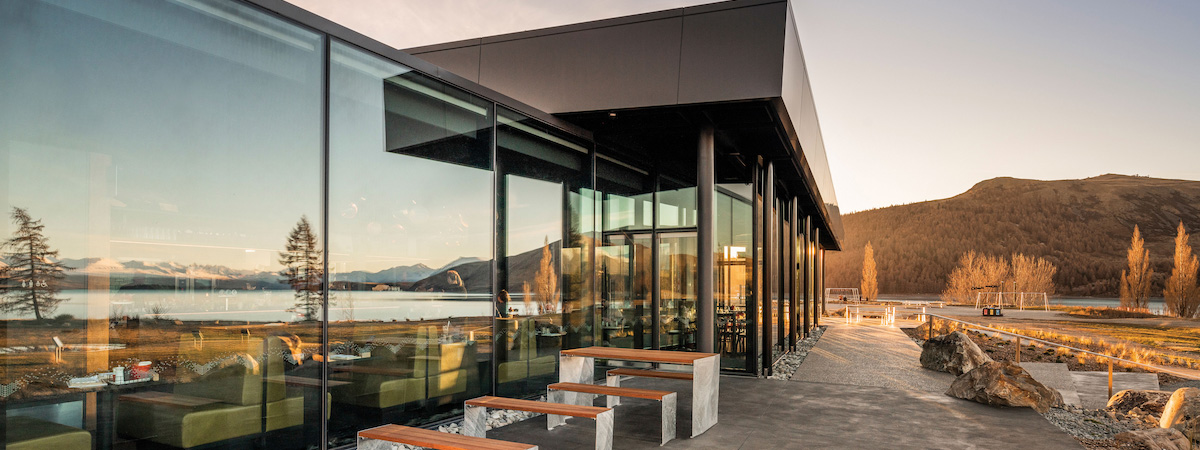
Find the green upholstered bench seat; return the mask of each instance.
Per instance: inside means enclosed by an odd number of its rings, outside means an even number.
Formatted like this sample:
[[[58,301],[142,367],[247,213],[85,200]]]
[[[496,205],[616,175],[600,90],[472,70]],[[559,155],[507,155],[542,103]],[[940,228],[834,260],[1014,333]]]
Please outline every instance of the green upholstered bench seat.
[[[6,448],[10,450],[40,450],[44,449],[65,450],[90,450],[92,446],[92,437],[90,433],[81,429],[52,422],[21,416],[7,416],[5,442]]]

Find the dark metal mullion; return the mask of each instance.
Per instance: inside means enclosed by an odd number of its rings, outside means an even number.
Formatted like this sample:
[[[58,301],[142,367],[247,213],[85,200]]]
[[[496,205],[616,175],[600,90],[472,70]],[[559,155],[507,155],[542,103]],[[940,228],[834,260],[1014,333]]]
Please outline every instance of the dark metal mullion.
[[[651,221],[650,237],[651,265],[650,269],[651,285],[651,316],[652,320],[651,329],[651,349],[661,349],[661,338],[659,332],[661,325],[661,298],[659,272],[658,220],[659,208],[658,199],[660,183],[660,175],[656,169],[652,174]]]
[[[505,287],[506,283],[502,282],[502,277],[506,275],[501,272],[500,266],[505,250],[504,239],[504,213],[501,209],[504,205],[500,198],[503,190],[500,159],[498,155],[498,104],[493,101],[491,115],[491,138],[490,153],[493,182],[492,208],[493,212],[493,255],[491,268],[493,304],[492,333],[492,354],[490,360],[491,372],[489,378],[489,394],[494,395],[498,392],[497,381],[498,364],[497,351],[502,343],[500,333],[499,317],[508,311],[500,312],[496,303],[500,293]]]
[[[320,441],[317,448],[324,450],[329,446],[328,421],[330,406],[327,394],[329,390],[328,380],[329,376],[329,305],[330,301],[329,276],[329,206],[330,122],[330,93],[331,35],[323,34],[323,48],[322,125],[322,204],[321,208],[322,222],[323,271],[322,284],[323,310],[322,314],[320,350],[322,354],[320,381],[321,385],[320,404]]]

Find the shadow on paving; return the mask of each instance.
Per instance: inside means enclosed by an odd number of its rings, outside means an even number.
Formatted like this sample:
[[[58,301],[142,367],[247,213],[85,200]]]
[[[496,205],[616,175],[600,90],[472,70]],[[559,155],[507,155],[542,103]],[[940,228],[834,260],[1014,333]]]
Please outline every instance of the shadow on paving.
[[[834,448],[943,449],[1010,449],[1014,448],[1079,449],[1081,445],[1030,409],[996,408],[918,390],[797,381],[784,381],[725,376],[720,381],[719,423],[698,438],[690,439],[690,385],[683,381],[636,379],[622,384],[635,387],[678,391],[680,398],[676,437],[663,448],[715,449]],[[594,448],[595,425],[591,420],[571,419],[565,425],[547,432],[543,416],[488,432],[488,437],[537,445],[541,450]],[[623,404],[616,408],[613,449],[658,449],[659,404],[655,402],[623,398]],[[597,405],[603,405],[603,397],[597,399]]]

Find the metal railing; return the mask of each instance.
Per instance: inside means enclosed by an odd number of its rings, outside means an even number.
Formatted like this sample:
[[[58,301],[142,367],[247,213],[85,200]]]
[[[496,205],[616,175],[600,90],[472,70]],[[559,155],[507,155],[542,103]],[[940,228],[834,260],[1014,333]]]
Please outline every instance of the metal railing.
[[[934,323],[935,318],[964,325],[966,329],[976,329],[998,334],[1011,336],[1015,338],[1015,363],[1020,364],[1020,357],[1022,340],[1044,344],[1050,346],[1062,348],[1078,353],[1086,354],[1107,359],[1108,363],[1108,389],[1109,399],[1113,394],[1113,365],[1114,361],[1147,369],[1153,372],[1161,372],[1189,380],[1200,380],[1200,377],[1193,375],[1177,372],[1165,367],[1142,363],[1054,342],[1036,338],[958,319],[934,314],[924,314],[928,319],[928,337],[933,337]]]

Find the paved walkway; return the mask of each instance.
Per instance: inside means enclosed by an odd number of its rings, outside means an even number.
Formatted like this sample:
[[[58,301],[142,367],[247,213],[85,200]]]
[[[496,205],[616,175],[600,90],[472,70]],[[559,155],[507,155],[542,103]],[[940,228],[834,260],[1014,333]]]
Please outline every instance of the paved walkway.
[[[791,382],[723,375],[720,382],[719,423],[694,440],[687,437],[690,426],[690,384],[679,381],[636,379],[622,385],[679,391],[678,437],[663,448],[692,449],[847,449],[870,448],[902,449],[1081,449],[1077,442],[1030,409],[997,408],[944,396],[953,377],[919,368],[919,349],[899,329],[863,326],[831,325]],[[572,419],[566,425],[547,432],[544,418],[536,418],[488,432],[489,437],[538,445],[544,450],[592,448],[595,426],[591,421]],[[614,431],[614,449],[658,449],[658,403],[626,398],[617,410]]]

